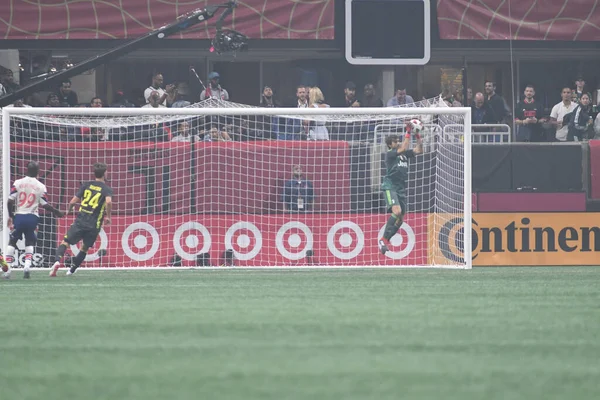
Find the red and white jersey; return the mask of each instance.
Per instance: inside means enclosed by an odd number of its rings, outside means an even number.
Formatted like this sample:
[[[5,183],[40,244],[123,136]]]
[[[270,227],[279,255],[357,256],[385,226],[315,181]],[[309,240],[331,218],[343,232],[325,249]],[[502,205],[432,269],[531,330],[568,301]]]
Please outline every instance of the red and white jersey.
[[[38,206],[47,204],[46,191],[46,186],[35,178],[31,177],[25,177],[15,181],[11,189],[11,192],[9,198],[15,202],[16,206],[15,214],[31,214],[38,215]]]

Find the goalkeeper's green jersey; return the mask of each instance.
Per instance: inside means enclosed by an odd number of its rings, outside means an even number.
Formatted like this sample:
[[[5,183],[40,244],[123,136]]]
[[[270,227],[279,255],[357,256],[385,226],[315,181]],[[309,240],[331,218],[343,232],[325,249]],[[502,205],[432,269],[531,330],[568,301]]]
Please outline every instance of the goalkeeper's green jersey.
[[[407,150],[399,154],[396,149],[390,149],[386,154],[386,173],[381,186],[382,190],[391,190],[405,194],[407,185],[409,170],[408,160],[415,157],[413,150]]]

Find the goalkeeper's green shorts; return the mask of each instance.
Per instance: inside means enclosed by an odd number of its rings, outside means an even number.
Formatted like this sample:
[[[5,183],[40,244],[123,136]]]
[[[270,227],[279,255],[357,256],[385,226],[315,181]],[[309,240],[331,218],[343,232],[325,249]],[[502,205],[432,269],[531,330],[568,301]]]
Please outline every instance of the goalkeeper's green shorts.
[[[399,193],[399,191],[393,190],[384,190],[384,195],[387,207],[387,211],[390,212],[393,206],[398,205],[401,207],[401,215],[405,215],[407,211],[406,200],[404,193]]]

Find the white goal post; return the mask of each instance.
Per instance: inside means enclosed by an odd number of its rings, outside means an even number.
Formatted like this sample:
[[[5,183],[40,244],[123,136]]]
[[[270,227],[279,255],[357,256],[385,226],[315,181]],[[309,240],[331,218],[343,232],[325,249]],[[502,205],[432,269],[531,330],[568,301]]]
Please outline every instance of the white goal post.
[[[381,108],[254,108],[226,102],[183,108],[29,108],[7,107],[2,109],[2,204],[0,233],[3,253],[9,242],[7,200],[12,182],[24,176],[28,160],[40,162],[40,179],[47,187],[50,204],[64,210],[82,182],[93,179],[92,163],[104,162],[108,165],[107,182],[114,190],[112,224],[103,228],[81,268],[187,268],[212,266],[261,267],[368,267],[472,268],[471,216],[472,212],[471,167],[471,109],[447,106],[434,98],[422,106]],[[404,137],[406,120],[419,117],[424,123],[424,153],[410,160],[405,222],[391,241],[391,249],[383,256],[376,247],[390,215],[379,187],[385,172],[385,136],[395,134]],[[42,210],[33,265],[48,268],[55,250],[75,217],[57,219]],[[73,245],[68,251],[73,257],[79,250]],[[302,175],[293,175],[298,167]],[[417,145],[413,135],[411,147]],[[19,267],[18,256],[13,267]]]

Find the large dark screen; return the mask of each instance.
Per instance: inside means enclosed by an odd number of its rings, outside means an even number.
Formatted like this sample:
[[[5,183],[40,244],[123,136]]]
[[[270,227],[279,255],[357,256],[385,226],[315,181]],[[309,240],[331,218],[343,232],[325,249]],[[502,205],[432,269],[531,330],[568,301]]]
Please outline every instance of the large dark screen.
[[[389,58],[412,59],[424,59],[424,0],[354,0],[352,4],[352,40],[352,57],[357,58],[364,58],[385,59]]]

